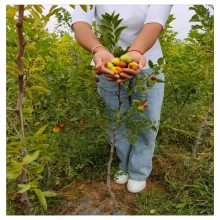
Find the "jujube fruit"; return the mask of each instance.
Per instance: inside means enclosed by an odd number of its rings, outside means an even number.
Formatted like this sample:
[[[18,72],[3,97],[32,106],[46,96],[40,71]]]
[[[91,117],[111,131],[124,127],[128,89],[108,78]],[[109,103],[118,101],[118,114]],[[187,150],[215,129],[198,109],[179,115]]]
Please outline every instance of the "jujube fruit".
[[[53,128],[53,132],[58,133],[60,132],[61,128],[56,126],[56,127]]]
[[[120,74],[122,72],[122,68],[121,68],[117,66],[113,67],[110,69],[116,74]]]
[[[120,60],[120,61],[117,65],[118,67],[125,68],[127,67],[127,63],[124,61]]]
[[[145,102],[143,105],[144,108],[147,108],[148,106],[147,102],[146,104]]]
[[[134,62],[129,63],[128,66],[129,69],[136,70],[138,69],[138,64],[137,63],[133,61]]]
[[[151,80],[155,81],[157,78],[155,75],[152,75],[151,78]]]
[[[126,55],[122,55],[120,58],[120,60],[125,62],[128,63],[132,62],[132,58],[130,56]]]
[[[112,59],[111,62],[113,65],[117,66],[119,64],[120,60],[118,57],[116,57]]]
[[[105,68],[110,69],[115,66],[110,62],[106,62],[105,64]]]
[[[138,108],[139,111],[142,111],[148,107],[148,104],[146,103],[139,105]]]
[[[145,106],[142,105],[138,106],[138,110],[141,111],[145,110],[144,109],[144,107]]]
[[[65,127],[65,124],[61,123],[63,124],[59,124],[59,128],[61,128],[61,129]]]

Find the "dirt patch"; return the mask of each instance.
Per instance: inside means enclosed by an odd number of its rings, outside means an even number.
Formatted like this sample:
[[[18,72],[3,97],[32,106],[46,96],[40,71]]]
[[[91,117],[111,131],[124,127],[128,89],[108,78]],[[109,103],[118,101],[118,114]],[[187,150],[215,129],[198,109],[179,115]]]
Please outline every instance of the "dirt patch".
[[[106,187],[106,183],[103,181],[96,182],[94,181],[89,181],[85,182],[81,181],[73,184],[64,192],[60,194],[59,200],[59,204],[52,206],[49,213],[51,215],[134,215],[137,213],[135,203],[136,198],[136,194],[131,193],[126,190],[126,185],[120,185],[113,182],[111,183],[112,189],[115,194],[120,207],[121,208],[113,211],[110,210],[110,204],[109,206],[110,198]],[[159,182],[151,179],[147,181],[147,186],[142,193],[148,192],[153,189],[158,188],[163,190],[163,188]]]

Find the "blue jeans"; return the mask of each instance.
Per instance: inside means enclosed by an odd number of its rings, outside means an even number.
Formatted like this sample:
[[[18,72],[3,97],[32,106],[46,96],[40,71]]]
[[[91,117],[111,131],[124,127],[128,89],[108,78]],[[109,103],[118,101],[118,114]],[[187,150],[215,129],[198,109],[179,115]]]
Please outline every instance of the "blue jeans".
[[[153,154],[155,146],[155,140],[158,132],[156,132],[146,126],[146,127],[142,129],[138,138],[134,144],[130,144],[125,137],[126,130],[126,126],[122,124],[117,133],[118,134],[117,141],[115,145],[117,154],[120,160],[119,166],[121,170],[126,172],[129,174],[129,178],[132,179],[142,181],[146,180],[150,174],[152,169],[152,162]],[[147,94],[143,93],[133,93],[130,101],[132,102],[133,99],[143,100],[143,97],[147,98],[149,106],[143,111],[147,118],[151,118],[151,121],[155,121],[159,123],[161,110],[164,94],[164,83],[156,83],[149,91]],[[118,85],[114,82],[108,81],[105,76],[99,75],[98,92],[104,101],[107,107],[108,113],[118,107],[118,98],[115,94],[118,90]],[[120,95],[122,101],[128,98],[128,93],[127,89],[122,85]],[[127,101],[121,105],[121,112],[126,111],[130,107],[130,103]],[[139,74],[144,75],[152,73],[152,69],[151,68],[144,70]],[[111,130],[109,128],[109,142],[112,143],[113,141],[113,135]],[[131,88],[135,86],[136,77],[135,75],[130,84]],[[161,71],[157,78],[164,80],[164,75]],[[105,89],[101,89],[101,87]]]

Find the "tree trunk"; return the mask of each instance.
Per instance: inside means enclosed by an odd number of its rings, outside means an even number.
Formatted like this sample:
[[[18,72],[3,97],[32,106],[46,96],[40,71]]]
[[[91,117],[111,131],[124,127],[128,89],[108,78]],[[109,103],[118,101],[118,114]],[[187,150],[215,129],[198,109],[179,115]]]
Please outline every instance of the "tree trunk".
[[[25,141],[24,120],[22,112],[22,102],[24,95],[24,88],[25,82],[24,77],[23,66],[23,62],[22,57],[24,56],[25,42],[25,41],[22,28],[23,26],[24,9],[24,5],[19,5],[18,8],[18,19],[16,24],[17,32],[18,36],[19,48],[17,59],[17,66],[19,70],[18,81],[18,87],[19,85],[18,91],[18,95],[16,108],[15,110],[19,119],[21,125],[22,135],[22,142],[24,146],[22,147],[21,151],[21,155],[24,157],[27,153],[26,145]],[[31,214],[31,206],[28,195],[28,194],[27,190],[26,192],[22,193],[20,201],[23,203],[24,207],[24,212],[27,216]],[[27,172],[27,166],[24,166],[22,172],[20,179],[21,184],[26,184],[30,181],[28,181]]]

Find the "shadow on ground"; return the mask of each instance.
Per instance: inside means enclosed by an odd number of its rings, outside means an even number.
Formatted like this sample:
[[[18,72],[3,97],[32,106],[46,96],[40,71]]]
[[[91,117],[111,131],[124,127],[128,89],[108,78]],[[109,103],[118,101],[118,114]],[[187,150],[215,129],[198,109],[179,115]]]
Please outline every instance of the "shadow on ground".
[[[117,200],[119,204],[120,208],[112,211],[109,204],[110,199],[109,195],[107,191],[106,184],[104,181],[97,182],[93,181],[82,181],[80,182],[73,182],[62,194],[59,199],[59,203],[51,207],[49,214],[52,215],[134,215],[138,214],[137,211],[136,202],[135,202],[137,194],[129,193],[126,188],[126,184],[124,185],[119,185],[113,182],[111,184],[113,192],[114,191]],[[147,188],[141,193],[145,193],[151,191],[152,189],[159,188],[161,189],[162,187],[156,180],[149,179],[147,183]]]

